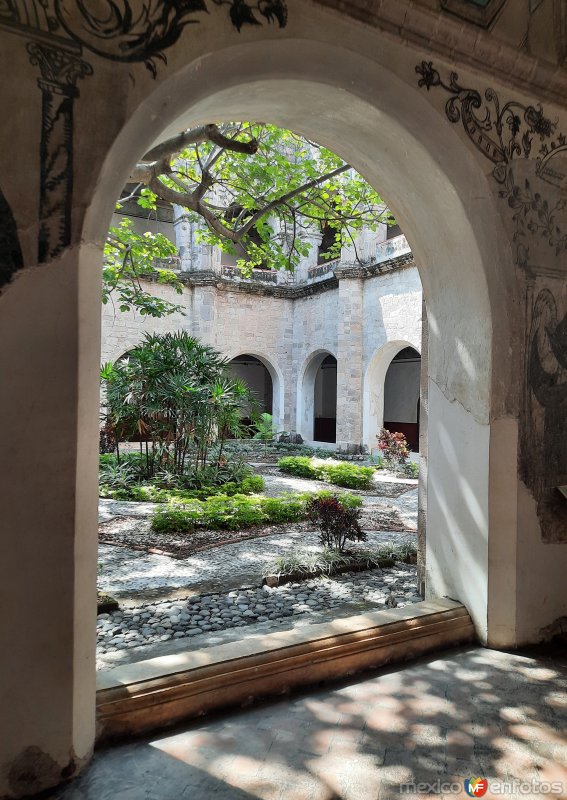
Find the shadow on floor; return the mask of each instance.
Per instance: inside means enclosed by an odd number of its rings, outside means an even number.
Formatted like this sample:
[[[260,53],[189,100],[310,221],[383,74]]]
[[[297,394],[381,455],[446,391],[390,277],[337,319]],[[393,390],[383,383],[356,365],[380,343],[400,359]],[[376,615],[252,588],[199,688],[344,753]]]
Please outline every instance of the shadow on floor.
[[[99,751],[87,772],[70,785],[46,796],[58,800],[245,800],[384,800],[408,793],[415,798],[436,794],[465,798],[464,779],[483,775],[490,782],[487,797],[497,796],[489,788],[496,780],[510,784],[506,797],[567,797],[567,665],[547,654],[512,654],[473,647],[446,652],[399,668],[386,668],[350,681],[190,723],[173,731]]]

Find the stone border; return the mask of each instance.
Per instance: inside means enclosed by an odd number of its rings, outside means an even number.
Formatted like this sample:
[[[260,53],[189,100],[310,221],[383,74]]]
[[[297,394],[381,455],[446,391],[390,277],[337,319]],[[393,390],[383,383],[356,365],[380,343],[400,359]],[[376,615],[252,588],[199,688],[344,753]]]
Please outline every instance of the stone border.
[[[321,569],[317,569],[310,572],[297,572],[281,574],[273,574],[265,576],[262,581],[262,585],[266,585],[272,588],[284,585],[288,583],[299,583],[313,579],[321,576],[330,577],[349,572],[353,573],[393,567],[397,562],[416,566],[416,560],[411,561],[398,559],[382,558],[378,564],[371,564],[358,561],[340,565],[328,571]]]
[[[309,631],[300,630],[272,633],[265,636],[251,636],[239,642],[220,645],[200,651],[163,657],[115,668],[98,676],[97,709],[97,743],[148,732],[217,710],[241,705],[255,699],[281,694],[295,688],[326,680],[340,679],[366,669],[407,660],[441,648],[474,641],[476,632],[465,606],[448,599],[440,599],[389,611],[374,612],[310,627]]]

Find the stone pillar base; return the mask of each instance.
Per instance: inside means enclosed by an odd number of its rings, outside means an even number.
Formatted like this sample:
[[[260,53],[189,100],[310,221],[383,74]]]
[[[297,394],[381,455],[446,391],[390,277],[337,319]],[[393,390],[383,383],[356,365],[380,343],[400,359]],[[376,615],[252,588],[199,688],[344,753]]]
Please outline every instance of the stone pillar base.
[[[336,451],[340,454],[344,453],[346,455],[356,455],[365,454],[367,451],[365,444],[349,442],[341,441],[336,443]]]

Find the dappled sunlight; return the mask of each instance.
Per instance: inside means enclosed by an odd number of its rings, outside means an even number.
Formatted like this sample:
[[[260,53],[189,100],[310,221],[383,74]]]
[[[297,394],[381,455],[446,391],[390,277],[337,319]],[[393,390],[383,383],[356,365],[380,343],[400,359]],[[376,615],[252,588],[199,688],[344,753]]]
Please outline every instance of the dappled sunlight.
[[[347,800],[399,797],[402,784],[440,781],[453,783],[452,796],[465,798],[464,779],[482,775],[490,781],[561,781],[565,790],[535,790],[535,796],[564,797],[567,790],[567,748],[564,737],[567,706],[556,701],[567,696],[567,670],[562,666],[524,656],[472,648],[430,657],[408,666],[381,669],[377,673],[329,688],[190,723],[176,732],[116,748],[96,759],[91,771],[78,781],[100,787],[106,759],[124,758],[128,769],[112,776],[117,797],[131,768],[152,784],[161,779],[163,796],[224,797],[293,800],[308,798]]]

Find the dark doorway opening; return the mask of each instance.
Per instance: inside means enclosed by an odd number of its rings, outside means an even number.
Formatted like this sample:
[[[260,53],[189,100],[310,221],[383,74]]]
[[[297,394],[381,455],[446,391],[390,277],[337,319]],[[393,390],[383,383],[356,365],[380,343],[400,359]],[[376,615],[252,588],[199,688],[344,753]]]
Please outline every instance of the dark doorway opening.
[[[322,362],[317,372],[314,391],[314,428],[313,437],[315,441],[336,443],[336,418],[337,396],[337,359],[333,356],[328,354]]]

